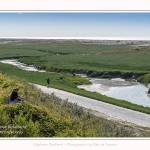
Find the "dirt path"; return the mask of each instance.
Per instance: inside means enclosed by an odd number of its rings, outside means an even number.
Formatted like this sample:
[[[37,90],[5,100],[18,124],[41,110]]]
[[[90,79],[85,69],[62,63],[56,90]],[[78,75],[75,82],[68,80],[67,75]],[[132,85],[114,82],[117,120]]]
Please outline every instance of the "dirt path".
[[[109,119],[120,120],[118,121],[134,124],[140,126],[146,127],[150,127],[150,115],[143,113],[135,111],[117,106],[99,101],[89,98],[77,95],[67,92],[52,88],[48,88],[44,86],[38,85],[35,84],[35,86],[45,93],[49,93],[49,94],[53,93],[58,97],[65,100],[68,99],[69,102],[76,103],[81,106],[87,109],[91,109],[91,111],[96,113],[96,115],[104,116],[108,118]]]

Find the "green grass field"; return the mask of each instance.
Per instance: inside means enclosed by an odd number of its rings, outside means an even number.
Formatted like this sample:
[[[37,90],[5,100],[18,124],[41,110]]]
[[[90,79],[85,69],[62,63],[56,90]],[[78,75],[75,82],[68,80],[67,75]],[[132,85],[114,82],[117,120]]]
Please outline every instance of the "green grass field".
[[[133,44],[119,45],[108,45],[88,44],[84,44],[86,43],[76,41],[72,42],[67,42],[43,41],[28,41],[24,40],[26,41],[8,43],[6,44],[0,44],[0,58],[20,58],[19,60],[25,63],[30,64],[34,64],[38,68],[44,68],[48,70],[53,70],[58,71],[64,70],[71,71],[73,70],[86,72],[90,70],[97,71],[132,71],[136,72],[140,71],[149,72],[150,70],[150,65],[149,61],[150,55],[150,48],[148,47],[140,49],[134,49]]]
[[[136,105],[126,101],[118,100],[101,95],[100,94],[79,89],[75,86],[82,84],[90,84],[87,80],[78,76],[76,78],[72,78],[71,72],[86,73],[90,76],[95,77],[109,77],[119,75],[123,78],[131,78],[133,74],[138,76],[137,81],[147,84],[150,83],[150,65],[149,61],[150,55],[150,47],[134,48],[133,43],[124,45],[100,45],[91,43],[89,44],[79,41],[61,41],[57,42],[54,40],[23,40],[19,42],[11,42],[4,44],[0,44],[0,59],[11,58],[18,58],[22,62],[28,64],[32,64],[36,67],[42,69],[55,72],[55,73],[48,73],[29,72],[21,70],[15,67],[9,65],[5,65],[0,63],[0,71],[12,76],[16,76],[25,80],[28,82],[31,82],[43,85],[46,85],[46,78],[51,77],[51,87],[57,88],[81,95],[89,97],[116,105],[135,110],[150,114],[150,108]],[[60,77],[61,76],[65,77],[63,81],[59,81]]]

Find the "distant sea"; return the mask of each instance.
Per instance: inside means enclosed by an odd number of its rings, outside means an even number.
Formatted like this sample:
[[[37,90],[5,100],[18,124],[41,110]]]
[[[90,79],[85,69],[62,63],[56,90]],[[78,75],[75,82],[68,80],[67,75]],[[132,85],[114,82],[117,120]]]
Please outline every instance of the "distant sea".
[[[85,40],[83,39],[88,40],[150,40],[150,37],[0,37],[0,39],[80,39]]]

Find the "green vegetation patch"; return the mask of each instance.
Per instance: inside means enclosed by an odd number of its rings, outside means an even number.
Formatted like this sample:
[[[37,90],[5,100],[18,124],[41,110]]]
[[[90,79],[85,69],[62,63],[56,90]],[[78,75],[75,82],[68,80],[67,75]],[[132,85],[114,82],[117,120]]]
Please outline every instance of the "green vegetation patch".
[[[140,75],[137,79],[137,81],[143,83],[147,85],[149,82],[150,84],[150,72],[149,74],[145,74],[141,76]]]
[[[14,77],[14,78],[4,75],[0,73],[0,80],[2,84],[0,84],[0,92],[4,94],[0,96],[0,137],[146,137],[150,136],[150,132],[149,129],[145,129],[135,128],[131,126],[118,123],[118,122],[105,119],[101,117],[97,117],[91,114],[90,111],[86,110],[82,107],[78,106],[77,104],[73,104],[67,101],[68,100],[63,100],[57,97],[53,94],[49,95],[43,93],[32,85],[26,83],[26,82]],[[4,102],[6,97],[11,90],[15,86],[19,87],[20,96],[24,97],[24,101],[13,105],[9,105]],[[2,86],[7,82],[9,86]]]
[[[23,40],[19,42],[14,42],[0,45],[0,55],[1,53],[0,59],[7,58],[19,58],[20,61],[29,64],[33,64],[35,67],[43,69],[43,68],[50,71],[71,71],[75,69],[77,71],[87,71],[91,70],[96,71],[112,71],[116,70],[123,71],[146,71],[150,72],[149,58],[150,56],[150,47],[144,47],[137,50],[133,48],[133,43],[124,45],[103,45],[83,42],[78,40],[72,41],[63,41],[47,40],[43,41],[37,40],[38,41],[27,40]]]

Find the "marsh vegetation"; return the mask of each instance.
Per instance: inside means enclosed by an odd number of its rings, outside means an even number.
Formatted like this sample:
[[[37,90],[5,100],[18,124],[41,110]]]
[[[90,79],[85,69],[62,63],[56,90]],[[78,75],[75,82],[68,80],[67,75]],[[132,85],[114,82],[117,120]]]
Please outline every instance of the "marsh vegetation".
[[[109,121],[103,118],[98,118],[90,113],[84,112],[83,108],[60,99],[52,95],[46,95],[37,90],[27,84],[29,82],[44,85],[46,86],[46,80],[49,76],[51,80],[50,86],[56,88],[71,92],[80,95],[93,98],[102,101],[123,107],[150,114],[150,108],[137,105],[129,102],[108,97],[95,92],[90,92],[77,88],[78,85],[86,84],[90,84],[90,81],[78,75],[73,78],[71,73],[85,73],[88,77],[107,78],[118,77],[126,79],[135,79],[140,82],[146,84],[150,83],[150,65],[149,61],[150,55],[150,49],[149,45],[145,46],[139,46],[139,44],[146,43],[150,43],[147,41],[130,41],[123,44],[105,44],[102,42],[97,41],[93,43],[82,40],[38,40],[21,40],[13,42],[1,43],[0,46],[0,59],[14,58],[19,59],[19,61],[29,65],[32,65],[38,69],[44,70],[47,72],[28,72],[24,70],[21,70],[14,66],[0,63],[1,79],[1,95],[0,99],[1,103],[1,126],[5,126],[8,124],[16,125],[22,123],[21,125],[28,121],[27,127],[22,135],[17,133],[13,135],[14,136],[23,136],[28,137],[32,136],[49,137],[120,137],[149,136],[149,129],[146,130],[134,128],[130,126],[125,126],[115,122]],[[14,106],[5,105],[5,97],[13,86],[20,86],[21,94],[25,97],[26,101],[25,103],[20,103]],[[1,136],[12,136],[7,134],[1,134]],[[39,115],[44,113],[44,118]],[[63,76],[63,80],[59,79]],[[28,114],[27,110],[31,110]],[[46,129],[43,129],[45,125]]]

